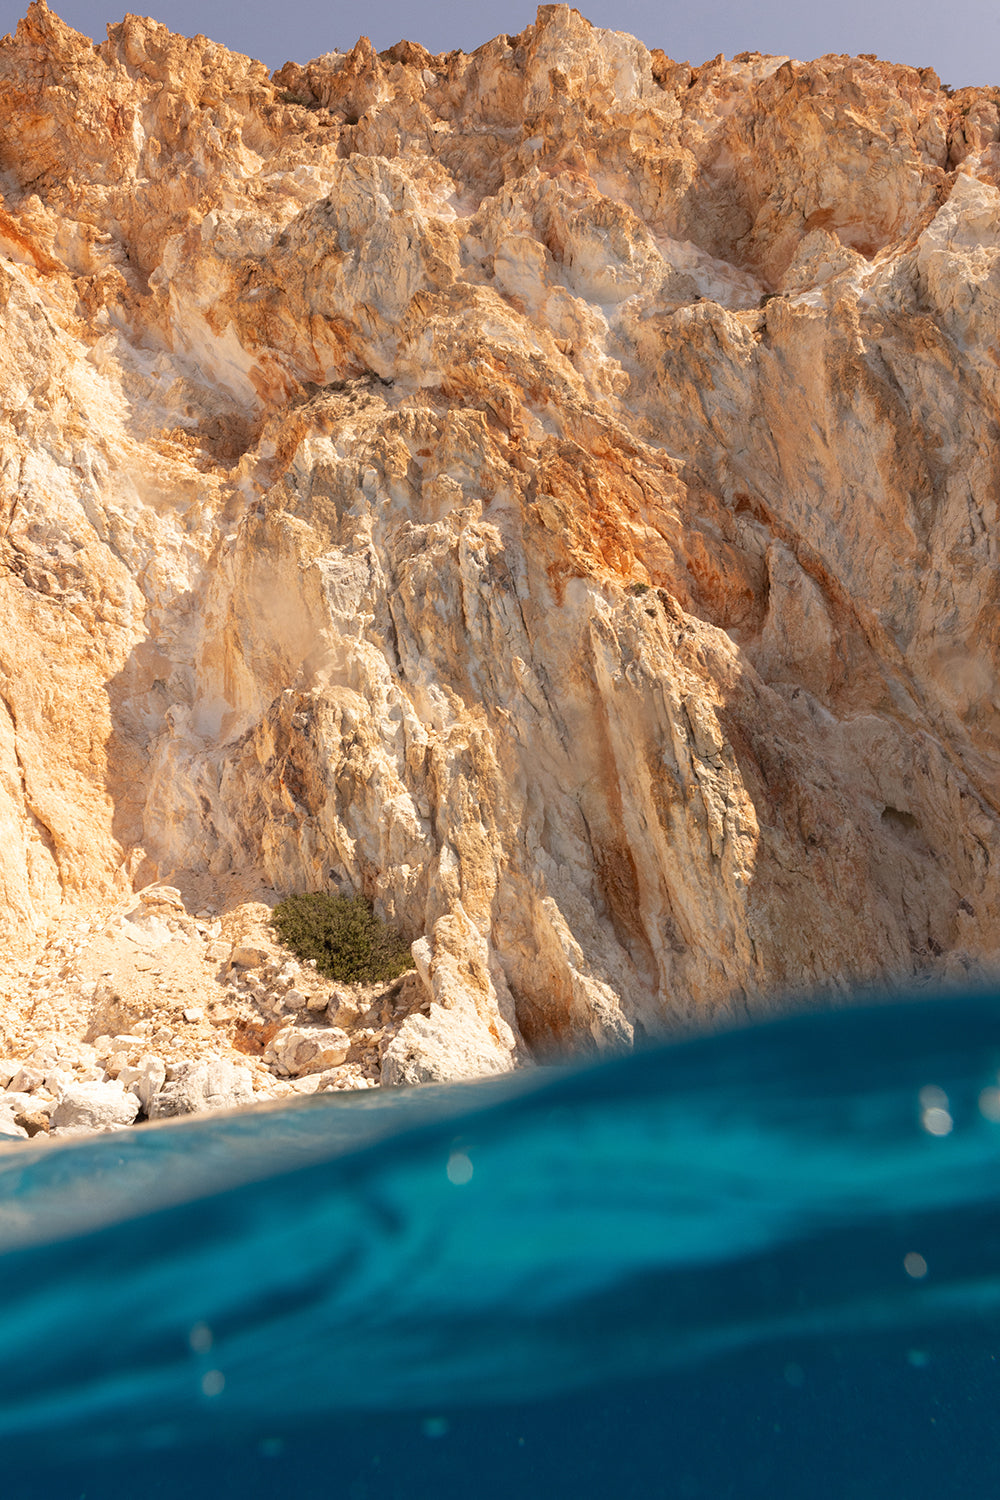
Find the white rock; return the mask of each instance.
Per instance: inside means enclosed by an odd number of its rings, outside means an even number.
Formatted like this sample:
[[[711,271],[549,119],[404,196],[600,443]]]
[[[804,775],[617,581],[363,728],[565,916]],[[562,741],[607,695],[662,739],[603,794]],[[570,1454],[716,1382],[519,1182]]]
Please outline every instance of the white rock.
[[[335,1087],[343,1083],[351,1069],[342,1065],[331,1069],[327,1070],[317,1076],[319,1089],[323,1090]]]
[[[164,884],[146,888],[139,893],[139,901],[145,904],[164,903],[184,910],[184,905],[181,893],[178,889]]]
[[[6,1088],[10,1083],[22,1066],[20,1063],[7,1059],[0,1059],[0,1088]]]
[[[146,952],[153,953],[164,947],[174,939],[172,929],[162,917],[150,911],[141,908],[119,920],[119,929],[122,936]]]
[[[268,1092],[268,1096],[272,1098],[283,1098],[294,1097],[296,1092],[293,1083],[289,1080],[274,1078],[271,1082]]]
[[[491,1037],[471,1006],[466,1010],[448,1009],[432,1003],[429,1015],[414,1013],[407,1017],[385,1052],[381,1067],[381,1084],[386,1085],[410,1084],[468,1079],[504,1071],[501,1059]]]
[[[283,1000],[284,1007],[290,1010],[299,1010],[305,1008],[307,1004],[307,996],[300,991],[294,988],[290,988],[284,995]]]
[[[46,1069],[58,1064],[61,1049],[55,1045],[49,1044],[34,1048],[28,1059],[29,1064]]]
[[[10,1082],[10,1090],[16,1092],[31,1093],[44,1086],[46,1077],[46,1069],[41,1066],[29,1066],[21,1066]]]
[[[141,1057],[136,1065],[124,1067],[118,1075],[118,1082],[131,1092],[138,1098],[143,1109],[148,1113],[152,1101],[165,1082],[167,1070],[165,1062],[154,1054],[148,1053]]]
[[[25,476],[10,536],[33,582],[6,599],[3,628],[22,776],[6,715],[0,713],[0,935],[7,944],[63,929],[66,891],[35,844],[31,808],[42,804],[75,896],[119,907],[106,875],[125,853],[138,885],[154,869],[113,818],[127,779],[131,824],[155,829],[155,874],[198,863],[207,889],[212,870],[265,869],[273,892],[362,877],[406,933],[455,928],[414,948],[427,994],[465,1022],[408,1021],[390,1049],[387,1078],[462,1076],[521,1060],[518,1013],[539,1045],[616,1046],[633,1031],[719,1020],[777,983],[785,989],[922,968],[929,953],[995,951],[1000,905],[988,854],[1000,837],[995,809],[997,642],[981,614],[996,577],[994,446],[1000,292],[992,105],[981,93],[961,121],[936,86],[874,63],[824,64],[823,110],[809,110],[810,69],[723,63],[685,99],[683,83],[655,84],[645,49],[562,6],[544,6],[510,69],[505,45],[440,64],[441,87],[415,110],[422,70],[402,63],[382,125],[362,125],[363,150],[339,161],[294,124],[260,123],[261,91],[236,56],[211,53],[212,91],[255,102],[223,112],[221,151],[181,39],[132,23],[100,50],[36,17],[0,53],[0,132],[17,143],[5,188],[25,201],[32,256],[65,253],[80,222],[132,245],[155,276],[152,298],[114,292],[104,250],[73,250],[91,325],[41,328],[40,298],[74,296],[65,274],[2,262],[4,396],[25,418],[0,425],[0,472]],[[268,445],[240,471],[247,521],[229,531],[230,488],[151,435],[164,424],[230,428],[229,404],[272,411],[285,378],[364,363],[395,374],[398,389],[286,433],[280,466],[296,494],[294,519],[262,501],[275,472]],[[107,662],[143,637],[163,664],[137,677],[113,765],[105,766]],[[384,86],[335,61],[312,64],[309,75],[339,119]],[[175,185],[193,153],[216,213],[192,230]],[[191,129],[160,131],[157,153],[120,120],[150,121],[169,96]],[[59,672],[37,621],[39,578],[60,594]],[[726,116],[713,152],[740,165],[672,193]],[[442,220],[434,191],[452,170],[479,213]],[[850,119],[885,122],[876,191]],[[861,297],[864,334],[844,353],[844,305]],[[155,753],[146,750],[166,681],[175,700]],[[136,904],[173,918],[174,888],[159,885]],[[743,231],[744,272],[695,248],[690,235],[727,257]],[[178,543],[177,512],[196,493],[200,518]],[[832,192],[830,230],[809,229],[812,205]],[[260,302],[242,291],[248,257],[262,266]],[[881,246],[878,272],[837,237]],[[330,528],[331,495],[355,507],[350,525]],[[370,156],[373,138],[397,133],[397,157]],[[411,460],[398,471],[402,390]],[[692,491],[670,455],[698,455]],[[114,333],[115,303],[133,319],[129,340]],[[554,152],[582,168],[552,179]],[[662,145],[626,152],[621,133]],[[659,586],[626,583],[634,563]],[[555,109],[560,125],[524,140]],[[947,355],[922,357],[939,332]],[[698,232],[711,195],[711,236]]]
[[[290,1026],[282,1029],[268,1046],[266,1060],[276,1063],[291,1074],[300,1076],[313,1073],[319,1073],[338,1066],[345,1061],[351,1045],[349,1036],[337,1027],[315,1027],[309,1028]]]
[[[53,1128],[78,1127],[97,1130],[116,1125],[131,1125],[139,1112],[140,1102],[137,1096],[112,1084],[91,1083],[75,1085],[67,1090],[51,1115]]]
[[[204,1015],[204,1009],[197,1007],[189,1007],[184,1009],[183,1013],[183,1017],[186,1022],[195,1023],[201,1020]]]
[[[48,1099],[43,1095],[10,1091],[0,1095],[0,1109],[9,1114],[13,1117],[23,1112],[30,1112],[41,1111],[49,1114],[55,1105],[55,1101]]]
[[[0,1140],[15,1139],[28,1139],[28,1132],[14,1123],[13,1117],[8,1116],[4,1111],[0,1110]]]
[[[169,1070],[170,1079],[151,1100],[148,1109],[149,1119],[156,1119],[220,1109],[231,1109],[253,1102],[253,1082],[250,1070],[222,1060],[211,1060],[181,1064]]]

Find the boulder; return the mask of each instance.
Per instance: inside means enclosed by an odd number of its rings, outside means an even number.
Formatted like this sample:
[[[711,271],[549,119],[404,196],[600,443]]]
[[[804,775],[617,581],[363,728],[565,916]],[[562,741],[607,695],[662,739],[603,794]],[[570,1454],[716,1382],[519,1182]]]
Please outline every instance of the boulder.
[[[162,1087],[166,1079],[166,1065],[162,1059],[154,1054],[144,1054],[134,1066],[124,1066],[118,1074],[118,1081],[139,1099],[142,1109],[148,1114],[152,1100]]]
[[[157,952],[172,941],[174,934],[172,928],[160,915],[145,908],[138,908],[119,919],[117,928],[122,937],[126,939],[142,950],[150,953]]]
[[[506,1071],[503,1060],[486,1027],[470,1006],[467,1010],[450,1010],[432,1003],[428,1016],[417,1012],[407,1017],[383,1055],[380,1076],[382,1085],[409,1085],[421,1083],[458,1081]]]
[[[48,1069],[42,1065],[25,1064],[21,1066],[10,1081],[10,1088],[12,1092],[31,1093],[44,1085]]]
[[[344,1062],[350,1049],[350,1037],[337,1027],[306,1027],[288,1026],[279,1031],[270,1044],[265,1055],[267,1061],[276,1064],[290,1074],[296,1076],[322,1072],[335,1067]]]
[[[139,1112],[140,1102],[137,1096],[113,1083],[87,1083],[68,1088],[51,1114],[51,1125],[56,1128],[72,1127],[97,1130],[132,1124]]]
[[[333,986],[330,992],[327,1008],[327,1018],[331,1025],[343,1027],[354,1027],[358,1024],[360,1016],[366,1008],[365,998],[356,991],[343,986]]]
[[[251,969],[259,967],[266,963],[269,956],[266,951],[257,947],[246,945],[239,945],[234,947],[230,956],[230,963],[237,968]]]
[[[16,1124],[13,1118],[0,1108],[0,1142],[13,1139],[22,1140],[28,1138],[28,1132]]]
[[[171,1069],[169,1081],[151,1098],[147,1112],[151,1120],[221,1109],[238,1108],[254,1101],[252,1074],[249,1069],[221,1060],[211,1060],[202,1062],[182,1064]]]
[[[321,1086],[322,1074],[311,1073],[291,1080],[291,1086],[296,1094],[310,1094],[318,1092]]]
[[[35,1048],[29,1055],[27,1061],[28,1065],[42,1068],[46,1070],[59,1064],[60,1050],[52,1045],[43,1045]]]
[[[139,901],[144,904],[166,904],[178,909],[183,912],[185,908],[181,893],[177,888],[166,885],[157,885],[159,886],[148,887],[139,892]]]

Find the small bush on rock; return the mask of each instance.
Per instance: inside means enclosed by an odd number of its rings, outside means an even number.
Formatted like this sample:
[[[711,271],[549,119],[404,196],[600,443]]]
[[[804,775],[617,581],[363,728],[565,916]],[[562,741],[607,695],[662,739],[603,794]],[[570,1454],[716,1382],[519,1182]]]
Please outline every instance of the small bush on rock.
[[[271,924],[279,939],[302,960],[315,960],[318,972],[340,983],[390,982],[414,966],[409,947],[398,933],[376,916],[371,905],[363,895],[346,896],[321,893],[289,895],[272,911]]]

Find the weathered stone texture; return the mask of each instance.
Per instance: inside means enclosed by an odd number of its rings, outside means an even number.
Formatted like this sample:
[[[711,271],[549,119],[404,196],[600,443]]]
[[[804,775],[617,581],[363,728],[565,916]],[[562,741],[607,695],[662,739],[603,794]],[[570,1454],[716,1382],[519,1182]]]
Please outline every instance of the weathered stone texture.
[[[416,946],[421,994],[384,1049],[384,1082],[468,1075],[560,1049],[628,1046],[635,1038],[763,1007],[786,990],[978,972],[998,961],[999,376],[995,345],[1000,289],[1000,92],[943,90],[932,72],[837,56],[806,63],[751,54],[691,69],[557,5],[470,55],[359,45],[269,78],[261,65],[130,15],[96,50],[36,0],[13,36],[0,41],[0,877],[0,928],[14,956],[28,959],[52,923],[168,878],[257,879],[280,892],[332,885],[363,890]],[[151,914],[132,921],[134,945],[170,943]],[[28,1012],[11,984],[7,1033],[22,1039]],[[184,1089],[135,1084],[159,1114]]]

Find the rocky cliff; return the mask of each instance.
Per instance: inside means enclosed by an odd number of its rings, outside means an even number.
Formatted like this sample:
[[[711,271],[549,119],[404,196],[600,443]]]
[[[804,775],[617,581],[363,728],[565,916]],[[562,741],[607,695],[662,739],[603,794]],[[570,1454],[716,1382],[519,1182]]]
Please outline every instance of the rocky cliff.
[[[748,53],[693,68],[557,5],[470,55],[358,46],[279,71],[130,15],[96,47],[35,0],[14,35],[0,40],[0,921],[7,958],[6,1051],[94,1028],[94,997],[115,1001],[109,932],[87,968],[87,943],[142,890],[172,882],[170,940],[206,943],[241,903],[301,889],[361,889],[413,943],[419,973],[369,1075],[393,1081],[500,1070],[555,1049],[591,1050],[762,1006],[791,989],[983,972],[1000,949],[997,497],[1000,493],[1000,90],[944,90],[933,72],[837,55],[809,63]],[[148,1028],[187,992],[159,977],[132,997]]]

